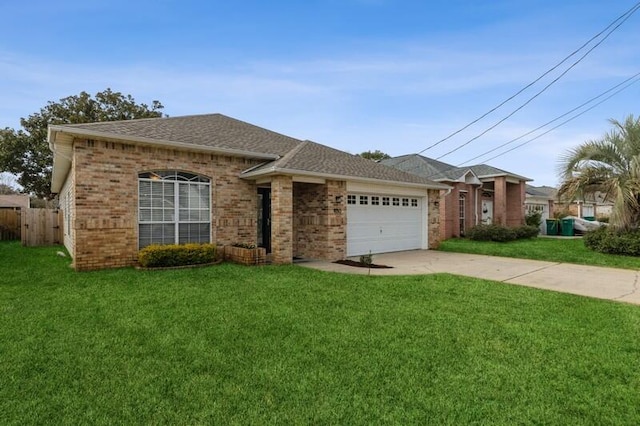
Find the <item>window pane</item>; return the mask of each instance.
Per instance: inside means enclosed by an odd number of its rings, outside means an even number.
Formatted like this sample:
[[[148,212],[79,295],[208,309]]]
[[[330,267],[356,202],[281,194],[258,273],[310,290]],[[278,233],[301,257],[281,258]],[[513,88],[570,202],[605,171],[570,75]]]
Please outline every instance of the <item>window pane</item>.
[[[163,220],[163,210],[161,209],[155,209],[151,211],[152,215],[151,220],[154,222],[162,222]]]
[[[141,208],[139,212],[139,221],[143,222],[147,222],[151,221],[151,210],[147,208]]]
[[[210,225],[208,224],[197,224],[179,224],[179,244],[192,243],[209,243]]]

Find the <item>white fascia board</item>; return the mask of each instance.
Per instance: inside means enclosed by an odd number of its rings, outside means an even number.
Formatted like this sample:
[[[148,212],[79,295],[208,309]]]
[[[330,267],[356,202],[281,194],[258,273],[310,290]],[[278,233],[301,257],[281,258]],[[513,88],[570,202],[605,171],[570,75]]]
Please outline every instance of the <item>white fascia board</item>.
[[[53,152],[53,163],[51,183],[51,191],[56,194],[59,193],[66,180],[72,165],[73,145],[73,137],[69,135],[62,135],[56,131],[52,130],[50,125],[48,132],[48,141],[50,150]]]
[[[533,181],[533,179],[522,176],[506,173],[499,173],[501,174],[483,175],[478,175],[479,180],[490,179],[494,179],[497,177],[506,177],[507,179],[511,178],[517,180],[518,182],[522,180],[522,181],[529,182]],[[514,183],[513,181],[510,182]]]
[[[234,156],[258,159],[276,160],[280,156],[273,154],[269,154],[225,148],[219,148],[158,139],[134,136],[122,135],[105,132],[100,132],[57,125],[51,125],[48,132],[63,133],[72,135],[75,137],[85,137],[118,142],[157,146],[176,149]]]

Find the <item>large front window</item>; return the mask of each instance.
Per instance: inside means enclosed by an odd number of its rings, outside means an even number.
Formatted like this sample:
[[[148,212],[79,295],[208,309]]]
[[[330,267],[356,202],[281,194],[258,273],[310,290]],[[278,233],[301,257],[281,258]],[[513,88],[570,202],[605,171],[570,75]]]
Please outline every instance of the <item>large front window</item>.
[[[210,194],[210,180],[205,177],[189,173],[176,171],[160,171],[139,174],[139,247],[143,248],[151,244],[169,244],[206,243],[210,242],[210,227],[211,217]]]

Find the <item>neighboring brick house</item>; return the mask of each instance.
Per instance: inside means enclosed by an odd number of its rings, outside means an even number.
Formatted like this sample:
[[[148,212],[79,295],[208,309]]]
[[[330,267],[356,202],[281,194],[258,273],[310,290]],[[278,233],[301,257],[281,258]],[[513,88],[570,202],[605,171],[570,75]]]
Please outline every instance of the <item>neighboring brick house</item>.
[[[360,254],[435,247],[439,242],[439,193],[446,185],[391,168],[317,143],[295,139],[219,114],[70,125],[49,126],[49,143],[54,155],[52,191],[59,194],[65,222],[64,243],[74,260],[74,268],[83,270],[134,265],[140,248],[152,243],[214,242],[220,245],[247,243],[267,247],[274,263],[290,263],[294,257],[333,260]]]
[[[484,164],[462,167],[458,167],[416,154],[412,154],[384,160],[380,163],[432,180],[449,185],[453,188],[442,192],[444,202],[440,204],[440,235],[442,239],[464,236],[466,231],[480,223],[490,224],[492,223],[512,227],[524,224],[525,184],[531,179]]]
[[[614,202],[608,199],[605,193],[598,191],[580,196],[574,200],[562,200],[558,198],[558,189],[546,186],[538,187],[533,187],[527,186],[527,203],[536,198],[545,197],[549,199],[550,209],[549,217],[553,217],[554,213],[566,214],[582,218],[586,218],[591,220],[595,218],[607,218],[611,215]]]

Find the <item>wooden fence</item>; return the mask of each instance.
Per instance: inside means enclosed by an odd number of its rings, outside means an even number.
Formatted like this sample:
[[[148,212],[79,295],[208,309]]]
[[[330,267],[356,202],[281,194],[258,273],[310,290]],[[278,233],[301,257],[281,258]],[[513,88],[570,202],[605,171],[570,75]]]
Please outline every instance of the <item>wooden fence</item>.
[[[27,246],[36,246],[62,244],[63,235],[63,216],[61,210],[43,209],[23,209],[21,217],[22,228],[21,237],[22,245]]]
[[[21,214],[20,209],[0,209],[0,241],[7,240],[21,240]]]

